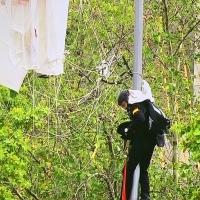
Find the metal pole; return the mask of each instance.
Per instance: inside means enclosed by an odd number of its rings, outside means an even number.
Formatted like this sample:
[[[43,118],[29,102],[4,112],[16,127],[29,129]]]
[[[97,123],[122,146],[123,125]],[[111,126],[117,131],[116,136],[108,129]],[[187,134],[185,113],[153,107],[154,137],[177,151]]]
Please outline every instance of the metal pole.
[[[144,0],[135,0],[135,19],[134,38],[134,59],[133,78],[133,89],[139,90],[141,89],[142,75],[142,56],[143,38],[143,4]]]
[[[134,37],[134,59],[133,78],[133,89],[137,90],[141,90],[142,74],[142,57],[143,37],[143,6],[144,0],[135,0],[135,18]],[[139,196],[138,194],[139,184],[140,168],[139,164],[138,164],[133,175],[133,185],[132,189],[131,196],[130,200],[138,200]]]

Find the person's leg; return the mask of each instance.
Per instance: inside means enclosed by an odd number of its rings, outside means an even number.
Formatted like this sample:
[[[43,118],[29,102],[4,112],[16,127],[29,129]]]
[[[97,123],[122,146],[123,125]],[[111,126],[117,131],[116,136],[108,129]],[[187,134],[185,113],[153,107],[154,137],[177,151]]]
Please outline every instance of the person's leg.
[[[148,200],[150,196],[150,192],[149,177],[148,172],[147,170],[150,164],[151,158],[154,150],[155,144],[151,143],[153,144],[149,143],[151,144],[146,144],[146,151],[144,155],[140,161],[140,177],[141,193],[141,199],[146,199]]]
[[[140,168],[141,172],[140,173],[140,177],[141,193],[141,197],[148,196],[150,196],[150,191],[149,180],[148,171]]]
[[[131,194],[133,183],[133,175],[136,167],[139,163],[143,155],[143,149],[141,143],[142,142],[138,139],[136,139],[132,144],[131,149],[130,147],[127,163],[124,168],[123,173],[123,181],[122,185],[121,200],[129,200]]]

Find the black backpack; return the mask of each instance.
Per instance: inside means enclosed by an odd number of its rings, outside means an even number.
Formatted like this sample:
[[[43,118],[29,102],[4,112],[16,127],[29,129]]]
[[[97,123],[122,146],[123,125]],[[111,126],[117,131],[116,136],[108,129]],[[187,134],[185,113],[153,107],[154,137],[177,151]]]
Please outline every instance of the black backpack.
[[[164,134],[168,134],[169,133],[170,125],[170,121],[162,111],[154,104],[150,101],[148,99],[147,104],[148,119],[148,123],[150,134],[152,134],[152,136],[155,136],[157,141],[157,146],[160,147],[164,147],[165,145],[165,139]]]
[[[149,118],[148,121],[149,121],[148,124],[150,133],[155,134],[153,135],[162,134],[167,134],[169,133],[170,125],[170,121],[162,111],[154,104],[151,101],[147,100],[147,110]]]

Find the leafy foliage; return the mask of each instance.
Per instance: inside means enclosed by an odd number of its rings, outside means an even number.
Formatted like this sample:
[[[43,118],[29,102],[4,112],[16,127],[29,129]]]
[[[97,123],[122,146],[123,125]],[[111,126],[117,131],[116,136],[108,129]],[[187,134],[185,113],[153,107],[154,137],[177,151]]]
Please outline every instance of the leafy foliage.
[[[19,94],[1,87],[0,104],[1,111],[0,120],[0,199],[39,199],[48,200],[77,199],[86,200],[94,199],[99,200],[106,199],[115,200],[119,198],[121,186],[121,173],[127,153],[122,151],[123,145],[115,130],[118,123],[128,118],[116,104],[116,97],[119,91],[132,85],[134,14],[134,8],[133,1],[127,0],[114,1],[106,0],[98,1],[94,0],[86,1],[72,0],[70,4],[68,27],[66,38],[65,72],[62,76],[39,79],[33,71],[29,73]],[[190,111],[197,109],[192,107],[193,95],[192,87],[193,83],[193,58],[197,59],[194,48],[194,43],[199,41],[194,37],[199,23],[195,16],[199,14],[197,6],[191,1],[174,1],[156,0],[154,1],[145,1],[144,10],[143,76],[151,85],[156,102],[173,121],[172,133],[168,137],[174,153],[169,155],[169,161],[162,167],[159,153],[163,150],[156,150],[150,170],[152,194],[152,199],[199,199],[199,173],[196,163],[199,159],[199,121],[198,112]],[[182,147],[192,152],[193,156],[187,164],[180,162],[175,156],[180,149],[179,140],[183,140]],[[108,74],[104,74],[96,68],[101,65],[103,60],[106,64]],[[178,182],[174,181],[178,176]]]
[[[183,149],[192,153],[191,158],[194,161],[199,162],[200,158],[199,148],[200,138],[200,127],[199,123],[200,121],[199,112],[194,110],[195,111],[191,112],[189,120],[183,124],[181,124],[177,125],[177,130],[179,130],[179,132],[183,139],[181,143]]]

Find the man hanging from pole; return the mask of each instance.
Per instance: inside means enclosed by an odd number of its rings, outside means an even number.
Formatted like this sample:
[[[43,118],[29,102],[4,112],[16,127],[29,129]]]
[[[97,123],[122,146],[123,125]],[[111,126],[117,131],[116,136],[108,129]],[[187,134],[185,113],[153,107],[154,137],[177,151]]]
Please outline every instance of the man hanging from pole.
[[[148,125],[149,121],[147,105],[148,99],[151,100],[139,90],[135,90],[127,89],[129,90],[124,90],[119,93],[118,98],[118,105],[127,111],[131,121],[123,123],[117,127],[117,131],[121,136],[122,139],[126,140],[130,140],[130,146],[127,161],[124,168],[123,173],[123,178],[121,196],[121,200],[137,200],[131,196],[131,192],[133,187],[133,179],[134,171],[139,163],[140,169],[140,176],[139,180],[141,188],[140,200],[150,200],[150,191],[148,171],[147,170],[150,164],[151,159],[156,143],[156,136],[152,137],[152,135],[148,134],[149,130],[149,126]]]

